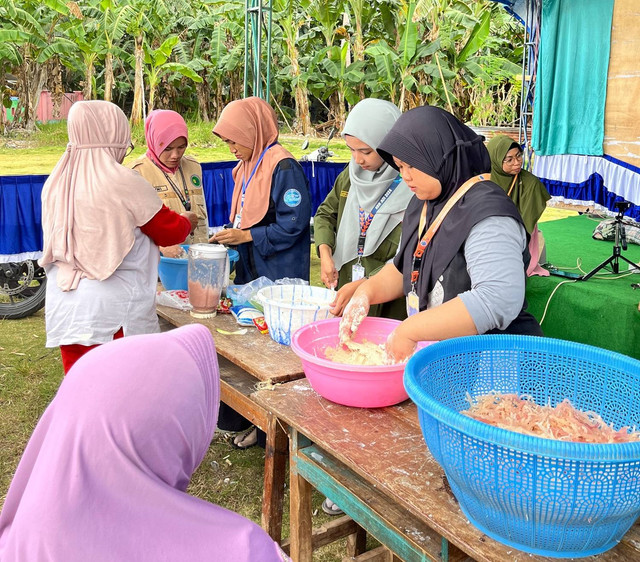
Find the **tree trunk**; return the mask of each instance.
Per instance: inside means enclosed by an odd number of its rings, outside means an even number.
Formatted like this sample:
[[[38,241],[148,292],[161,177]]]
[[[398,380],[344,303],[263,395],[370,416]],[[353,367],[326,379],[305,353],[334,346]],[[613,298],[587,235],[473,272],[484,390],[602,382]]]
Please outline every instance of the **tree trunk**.
[[[229,77],[229,91],[228,102],[238,99],[243,97],[244,85],[244,79],[243,75],[238,71],[234,71]]]
[[[93,96],[93,75],[94,71],[93,58],[90,58],[86,63],[84,83],[83,92],[83,100],[91,100]]]
[[[46,79],[46,74],[45,65],[38,64],[26,52],[20,69],[17,86],[18,90],[19,104],[17,109],[15,122],[22,125],[27,131],[33,131],[36,125],[37,111],[41,93]]]
[[[214,107],[215,117],[216,122],[219,117],[224,105],[223,90],[224,85],[223,85],[222,81],[218,80],[216,81],[215,96]]]
[[[104,101],[112,101],[112,92],[114,84],[113,63],[113,56],[111,52],[107,52],[105,56],[105,72],[104,95]]]
[[[199,110],[199,115],[202,120],[206,122],[210,121],[209,113],[210,93],[209,86],[206,80],[206,77],[203,77],[203,81],[200,83],[196,83],[196,88]]]
[[[155,96],[157,88],[157,84],[155,80],[149,79],[149,96],[147,104],[147,114],[154,110],[155,102]]]
[[[131,116],[131,122],[135,124],[142,122],[143,106],[143,90],[144,86],[143,65],[144,60],[143,41],[143,35],[141,34],[135,37],[135,49],[134,53],[135,59],[134,101],[133,102]]]
[[[355,61],[364,61],[364,56],[365,50],[362,30],[362,26],[361,22],[358,18],[356,21],[356,32],[353,45],[353,52]],[[365,95],[365,85],[363,80],[359,85],[359,94],[361,99],[364,99]]]
[[[344,91],[341,87],[337,92],[338,102],[338,112],[335,117],[336,121],[334,125],[337,131],[342,131],[346,120],[346,112]]]
[[[311,126],[308,97],[308,92],[306,87],[302,86],[298,79],[295,88],[295,105],[296,117],[294,123],[294,128],[296,132],[306,135],[311,131]],[[298,51],[296,46],[293,42],[288,40],[287,45],[288,53],[291,64],[291,75],[294,81],[299,78],[301,73],[298,58]]]
[[[48,89],[51,94],[52,104],[52,118],[55,120],[59,120],[61,116],[61,107],[64,96],[64,92],[62,76],[62,67],[58,57],[53,57],[48,64],[49,68],[47,80],[47,85]]]
[[[4,102],[4,101],[5,97],[9,95],[9,93],[5,85],[6,83],[6,73],[3,65],[0,65],[0,101]],[[3,102],[0,106],[0,134],[4,135],[6,133],[7,123],[7,110],[4,106]]]

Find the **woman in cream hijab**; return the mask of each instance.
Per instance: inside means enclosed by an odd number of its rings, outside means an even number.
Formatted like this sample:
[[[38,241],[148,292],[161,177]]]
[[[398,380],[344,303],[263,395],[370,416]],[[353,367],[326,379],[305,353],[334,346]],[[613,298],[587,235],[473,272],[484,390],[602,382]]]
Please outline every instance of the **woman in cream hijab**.
[[[47,273],[46,308],[47,347],[60,346],[65,374],[79,357],[97,345],[125,336],[159,331],[155,302],[159,256],[158,247],[181,243],[197,225],[196,213],[177,214],[164,206],[151,185],[137,173],[123,166],[122,162],[131,144],[129,121],[119,107],[107,101],[84,101],[73,104],[68,117],[69,143],[65,152],[44,185],[42,196],[43,254],[39,262]]]
[[[316,247],[321,261],[321,279],[328,288],[338,288],[332,313],[339,315],[357,287],[365,278],[374,274],[395,256],[400,241],[401,225],[405,210],[412,194],[397,172],[378,155],[376,148],[402,113],[393,103],[369,97],[356,104],[348,115],[342,135],[352,155],[348,168],[339,175],[332,190],[318,209],[314,219],[314,235]],[[404,301],[400,299],[371,310],[371,315],[402,319],[406,317]]]

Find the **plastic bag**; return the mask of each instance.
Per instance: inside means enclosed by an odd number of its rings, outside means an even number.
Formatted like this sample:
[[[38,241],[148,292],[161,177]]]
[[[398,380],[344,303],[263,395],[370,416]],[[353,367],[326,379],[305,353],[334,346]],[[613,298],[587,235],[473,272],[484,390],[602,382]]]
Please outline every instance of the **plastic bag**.
[[[158,291],[156,297],[156,304],[170,307],[185,311],[191,310],[192,307],[189,301],[188,291],[178,290],[169,290],[167,291]]]
[[[232,299],[235,305],[240,305],[249,303],[253,306],[261,303],[257,303],[254,298],[258,291],[264,287],[270,286],[276,284],[280,284],[287,285],[294,284],[309,285],[308,281],[297,278],[285,278],[279,279],[274,282],[263,276],[243,285],[229,285],[226,289],[226,295]]]

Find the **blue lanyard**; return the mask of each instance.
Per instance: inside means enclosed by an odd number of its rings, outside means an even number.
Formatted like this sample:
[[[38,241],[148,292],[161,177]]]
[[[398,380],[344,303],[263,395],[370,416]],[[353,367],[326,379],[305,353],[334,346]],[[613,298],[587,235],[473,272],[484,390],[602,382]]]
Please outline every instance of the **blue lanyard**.
[[[251,173],[248,181],[245,181],[244,175],[243,178],[242,192],[241,205],[242,209],[244,202],[245,192],[249,184],[256,173],[257,169],[266,153],[269,149],[277,144],[277,141],[276,141],[263,150]]]
[[[391,195],[402,180],[401,176],[399,174],[378,201],[365,219],[364,210],[359,206],[359,212],[360,234],[358,240],[358,257],[362,256],[364,252],[364,247],[367,231],[375,215],[379,209]]]

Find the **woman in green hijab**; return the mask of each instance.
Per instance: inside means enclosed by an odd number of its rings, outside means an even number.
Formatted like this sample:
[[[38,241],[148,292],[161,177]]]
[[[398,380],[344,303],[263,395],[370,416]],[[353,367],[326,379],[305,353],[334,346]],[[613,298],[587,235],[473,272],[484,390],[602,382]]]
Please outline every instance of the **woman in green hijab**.
[[[515,203],[522,217],[525,227],[531,238],[529,246],[531,261],[527,272],[528,276],[535,275],[548,276],[548,272],[539,266],[540,256],[544,247],[544,240],[541,233],[537,227],[537,223],[543,212],[550,197],[546,189],[540,180],[528,171],[522,169],[522,151],[519,144],[510,137],[503,135],[497,135],[490,140],[487,145],[491,160],[491,180],[500,186]]]

